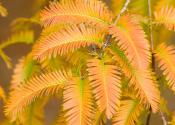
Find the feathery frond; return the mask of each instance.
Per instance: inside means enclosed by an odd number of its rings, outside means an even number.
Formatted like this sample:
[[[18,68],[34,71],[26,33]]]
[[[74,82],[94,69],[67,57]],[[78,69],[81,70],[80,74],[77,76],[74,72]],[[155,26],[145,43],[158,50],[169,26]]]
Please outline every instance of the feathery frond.
[[[99,46],[102,42],[104,37],[104,32],[92,28],[88,28],[83,25],[82,25],[78,27],[76,26],[72,26],[68,28],[57,32],[52,34],[47,37],[44,37],[40,39],[39,43],[37,43],[33,50],[34,59],[35,58],[42,60],[52,57],[52,54],[54,58],[55,57],[58,55],[68,54],[66,53],[71,52],[72,52],[82,47],[86,47],[92,44],[95,44]]]
[[[110,50],[114,57],[112,58],[117,61],[121,68],[123,73],[130,79],[129,83],[129,87],[135,88],[134,89],[137,94],[137,98],[138,96],[140,98],[142,103],[146,106],[151,105],[152,108],[154,112],[158,111],[159,107],[160,99],[160,95],[157,84],[156,79],[155,77],[154,79],[154,74],[150,71],[146,69],[147,70],[142,69],[138,69],[132,66],[123,51],[122,51],[116,46],[117,47],[113,48],[110,47],[111,50]]]
[[[144,31],[142,29],[139,25],[137,21],[134,20],[129,16],[128,15],[123,17],[122,18],[121,20],[117,26],[112,25],[109,30],[110,33],[113,37],[117,43],[120,48],[124,51],[132,65],[136,68],[145,69],[149,66],[150,59],[151,55],[150,50],[149,52],[150,47],[147,40],[146,40]]]
[[[10,45],[18,43],[27,43],[28,44],[33,43],[34,39],[34,35],[32,31],[22,31],[14,34],[8,39],[1,44],[0,45],[0,49],[3,49]]]
[[[23,31],[21,32],[20,32],[13,34],[10,38],[5,41],[3,41],[0,45],[0,57],[4,60],[7,65],[8,68],[11,68],[12,66],[10,57],[9,57],[1,50],[11,45],[18,43],[26,43],[28,44],[33,43],[34,39],[34,36],[32,31]]]
[[[74,0],[62,0],[59,4],[58,2],[52,3],[50,4],[49,8],[45,8],[41,13],[41,19],[45,27],[46,26],[53,25],[53,24],[65,22],[68,23],[72,23],[76,24],[83,23],[88,23],[101,26],[103,27],[108,25],[107,24],[111,23],[112,19],[112,15],[105,4],[101,1],[97,0]]]
[[[41,63],[41,68],[47,71],[52,71],[56,70],[69,69],[71,68],[69,62],[67,62],[65,57],[61,56],[57,56],[57,57],[54,58],[54,57],[47,59],[42,62]]]
[[[160,11],[161,8],[167,6],[171,6],[175,7],[175,1],[173,0],[156,0],[155,10],[158,11]]]
[[[82,49],[77,51],[76,51],[73,53],[69,54],[66,56],[66,60],[72,64],[73,66],[78,67],[84,65],[86,65],[87,60],[90,58],[91,58],[91,57],[87,51],[88,50]]]
[[[30,54],[29,56],[25,58],[23,57],[19,60],[18,65],[17,63],[14,69],[13,75],[12,76],[11,85],[10,89],[13,90],[18,86],[25,81],[26,81],[36,73],[40,71],[40,70],[39,66],[38,66],[36,61],[31,59]]]
[[[30,105],[25,112],[24,112],[20,115],[19,115],[17,119],[19,119],[16,121],[19,121],[19,124],[24,125],[43,125],[44,123],[44,106],[45,106],[48,99],[42,99],[38,100]]]
[[[44,28],[41,34],[43,36],[47,36],[51,34],[59,31],[63,29],[67,29],[65,28],[72,26],[64,23],[60,23],[58,24],[49,26]]]
[[[63,105],[61,105],[60,108],[58,117],[56,121],[56,125],[67,125],[67,122],[66,115],[65,115],[67,111],[63,109]]]
[[[98,110],[96,111],[96,114],[95,114],[95,121],[94,121],[93,125],[104,125],[106,123],[106,116],[105,116],[105,112],[104,111],[102,112]],[[98,109],[98,108],[97,108]]]
[[[97,100],[97,104],[101,112],[105,111],[106,113],[107,118],[111,118],[114,113],[115,115],[116,111],[118,105],[119,107],[121,93],[120,76],[119,68],[118,67],[113,65],[105,64],[104,60],[92,59],[90,60],[89,60],[87,65],[89,74],[89,78],[91,86],[92,86],[93,92],[95,95],[95,99]]]
[[[121,103],[120,107],[118,111],[112,120],[113,123],[111,124],[116,125],[135,125],[137,122],[137,118],[138,120],[139,115],[141,112],[143,107],[139,102],[139,101],[135,99],[136,100],[122,100]]]
[[[93,99],[89,84],[87,81],[79,78],[73,78],[64,89],[63,96],[64,100],[64,104],[63,105],[65,110],[67,110],[66,115],[65,113],[67,123],[71,125],[75,124],[76,125],[91,125],[93,121],[94,115],[95,114],[93,110]]]
[[[131,75],[133,75],[135,71],[132,65],[131,65],[129,60],[125,54],[124,51],[123,51],[119,48],[120,47],[115,44],[117,43],[113,43],[113,45],[112,43],[108,50],[108,52],[112,54],[113,58],[112,56],[113,60],[115,60],[117,62],[122,70],[121,71],[129,78],[133,76]]]
[[[14,31],[17,32],[15,31],[27,30],[32,29],[30,28],[34,25],[40,25],[41,23],[39,19],[39,16],[37,15],[34,16],[30,18],[27,18],[21,17],[14,20],[13,21],[11,24],[11,28],[13,32]]]
[[[158,111],[159,110],[160,100],[160,93],[158,87],[157,80],[156,82],[155,74],[152,72],[148,70],[144,70],[140,71],[136,71],[134,75],[131,79],[129,83],[132,88],[133,86],[136,93],[137,93],[137,97],[140,97],[142,103],[147,105],[144,106],[149,106],[149,104],[152,108],[152,110],[154,113]]]
[[[175,47],[171,45],[169,46],[168,46],[163,43],[159,45],[155,51],[155,57],[158,63],[158,67],[163,71],[163,75],[165,75],[168,82],[168,84],[173,91],[175,91]]]
[[[7,103],[7,105],[5,111],[6,116],[10,117],[12,120],[12,121],[16,119],[17,115],[18,115],[23,112],[26,107],[32,103],[35,99],[44,95],[51,96],[49,95],[53,95],[59,91],[67,82],[69,78],[70,74],[71,73],[69,73],[58,71],[54,72],[52,72],[47,74],[43,74],[39,76],[35,77],[34,77],[31,79],[26,83],[20,86],[13,91],[11,92],[10,97]]]
[[[12,65],[10,57],[8,57],[5,53],[5,52],[0,49],[0,56],[6,64],[9,69],[10,67],[11,69]]]
[[[157,10],[154,14],[155,16],[155,20],[157,24],[161,24],[165,25],[165,26],[167,29],[175,31],[175,7],[170,6],[172,7],[165,6],[167,7],[162,7],[161,10]]]

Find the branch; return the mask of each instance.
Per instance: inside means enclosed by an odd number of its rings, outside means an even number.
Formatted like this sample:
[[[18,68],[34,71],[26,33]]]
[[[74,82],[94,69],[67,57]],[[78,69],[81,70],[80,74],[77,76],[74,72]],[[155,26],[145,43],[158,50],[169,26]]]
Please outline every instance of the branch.
[[[163,125],[167,125],[167,122],[165,117],[162,111],[160,111],[160,113],[163,123]]]
[[[154,43],[153,34],[152,19],[152,15],[151,2],[152,1],[148,0],[148,4],[149,18],[149,24],[148,24],[149,26],[150,40],[151,49],[150,47],[152,54],[152,66],[154,72],[155,70],[155,60],[153,54]],[[147,125],[149,125],[151,117],[152,111],[151,107],[150,105],[149,113],[147,117],[146,124]]]
[[[146,125],[149,125],[151,117],[152,111],[151,106],[149,110],[149,111],[146,122]]]
[[[149,26],[150,40],[151,47],[152,57],[152,65],[153,71],[157,72],[156,71],[156,67],[154,55],[153,56],[154,52],[153,53],[154,49],[154,44],[153,33],[152,18],[152,13],[151,4],[151,0],[148,0],[148,4],[149,18]],[[165,117],[162,111],[160,109],[160,113],[163,123],[163,125],[167,125],[167,122]],[[152,109],[151,111],[151,106],[149,110],[150,111],[148,115],[147,119],[146,123],[147,121],[146,125],[149,125],[151,115]]]
[[[127,0],[120,12],[116,18],[114,22],[114,26],[115,25],[119,22],[118,21],[123,13],[127,10],[128,6],[131,1],[132,0]]]
[[[151,0],[148,0],[148,4],[149,18],[149,26],[150,38],[151,50],[153,53],[154,45],[153,33],[152,20],[152,13],[151,4]]]
[[[115,25],[119,22],[118,21],[123,13],[126,11],[129,4],[131,0],[126,0],[126,1],[123,7],[118,15],[114,21],[114,25]],[[102,48],[102,53],[104,50],[109,44],[112,37],[111,35],[107,35],[106,40],[103,45]]]

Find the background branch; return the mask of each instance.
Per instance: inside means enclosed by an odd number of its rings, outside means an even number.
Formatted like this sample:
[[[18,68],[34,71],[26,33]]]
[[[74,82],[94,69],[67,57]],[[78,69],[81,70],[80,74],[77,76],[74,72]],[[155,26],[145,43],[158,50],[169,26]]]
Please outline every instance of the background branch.
[[[160,111],[160,113],[163,123],[163,125],[167,125],[167,122],[165,117],[162,111]]]
[[[149,18],[149,29],[150,37],[150,41],[151,49],[150,47],[152,54],[152,67],[154,72],[156,72],[156,68],[154,54],[154,42],[153,33],[152,18],[152,13],[151,4],[151,0],[148,0],[148,4]],[[160,109],[160,113],[163,123],[163,125],[167,125],[167,122],[165,117],[162,111]],[[146,125],[149,125],[152,111],[151,107],[150,107],[148,116],[147,117]]]

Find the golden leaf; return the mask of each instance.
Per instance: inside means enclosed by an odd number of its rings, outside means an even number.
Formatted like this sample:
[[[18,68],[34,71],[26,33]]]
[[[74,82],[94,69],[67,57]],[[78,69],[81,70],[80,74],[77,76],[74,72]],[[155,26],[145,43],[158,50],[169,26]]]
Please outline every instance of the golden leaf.
[[[168,46],[163,43],[159,45],[155,51],[155,59],[156,59],[158,63],[158,67],[163,71],[163,75],[165,75],[168,82],[168,84],[173,91],[175,91],[175,47],[171,45],[169,46]]]
[[[71,74],[69,74],[65,72],[57,71],[46,74],[43,74],[39,76],[35,77],[34,77],[26,82],[28,83],[23,84],[17,88],[13,91],[11,91],[9,100],[8,100],[5,111],[6,116],[10,117],[13,122],[17,117],[17,115],[20,115],[28,105],[30,105],[36,98],[44,96],[48,96],[53,95],[58,92],[60,92],[57,90],[60,90],[67,82],[69,78],[67,77]]]
[[[64,89],[63,95],[64,101],[64,105],[63,103],[64,110],[68,110],[67,111],[65,114],[67,123],[71,125],[75,124],[76,125],[91,125],[93,121],[95,114],[93,108],[93,97],[90,88],[89,83],[85,80],[78,78],[73,78]]]
[[[77,24],[82,23],[90,23],[104,27],[105,26],[107,26],[107,24],[111,23],[112,19],[112,15],[111,13],[103,2],[98,0],[76,0],[62,0],[60,3],[56,2],[50,4],[49,8],[45,8],[41,13],[41,19],[45,27],[46,26],[64,22],[69,23]]]
[[[93,92],[97,101],[97,105],[98,105],[100,111],[102,112],[105,110],[107,118],[111,118],[113,114],[117,113],[116,112],[117,106],[119,106],[120,98],[121,94],[120,75],[119,69],[117,66],[105,64],[104,60],[92,59],[90,60],[89,60],[87,65],[89,74],[89,78],[91,86],[92,86]]]

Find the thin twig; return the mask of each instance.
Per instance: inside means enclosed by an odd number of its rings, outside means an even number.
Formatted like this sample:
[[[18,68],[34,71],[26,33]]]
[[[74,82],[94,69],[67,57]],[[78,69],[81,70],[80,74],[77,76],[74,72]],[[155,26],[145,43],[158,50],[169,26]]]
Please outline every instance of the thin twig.
[[[126,11],[129,4],[131,0],[127,0],[120,12],[117,16],[114,21],[114,25],[116,25],[118,22],[122,14]],[[112,36],[108,34],[106,38],[106,40],[103,45],[102,47],[102,51],[104,51],[104,50],[109,44],[112,37]]]
[[[153,33],[152,18],[152,13],[151,4],[151,0],[148,0],[148,4],[149,18],[149,26],[150,40],[151,47],[152,57],[152,65],[153,71],[157,72],[156,71],[156,67],[154,55],[154,42]],[[160,109],[160,113],[163,123],[163,125],[167,125],[167,122],[165,117],[162,111]],[[149,125],[150,120],[152,111],[151,106],[149,110],[150,111],[147,117],[146,125]]]
[[[149,111],[146,122],[146,125],[149,125],[151,117],[152,111],[151,106],[149,110]]]
[[[149,18],[149,29],[150,37],[151,51],[153,53],[154,44],[153,35],[152,30],[153,32],[153,28],[151,24],[152,20],[152,13],[151,6],[151,2],[152,1],[148,0],[148,4]],[[149,113],[147,117],[146,124],[147,125],[149,125],[151,117],[152,111],[151,107],[150,105]],[[155,64],[154,57],[152,54],[152,65],[153,71],[155,68]]]
[[[151,4],[151,0],[148,0],[148,4],[149,18],[149,26],[150,38],[151,50],[153,53],[154,45],[153,33],[152,20],[152,13]]]
[[[127,0],[120,12],[116,18],[114,22],[114,26],[115,25],[119,22],[118,21],[123,13],[127,10],[128,6],[131,1],[132,0]]]
[[[164,115],[162,111],[160,111],[160,113],[163,123],[163,125],[167,125],[167,122]]]
[[[149,29],[150,37],[150,41],[151,49],[150,47],[152,54],[152,67],[154,71],[155,69],[155,62],[153,54],[154,45],[153,32],[153,28],[151,23],[152,21],[152,15],[151,2],[152,1],[148,0],[148,4],[149,18]],[[151,105],[149,111],[146,122],[146,125],[149,125],[151,117],[152,112]]]

